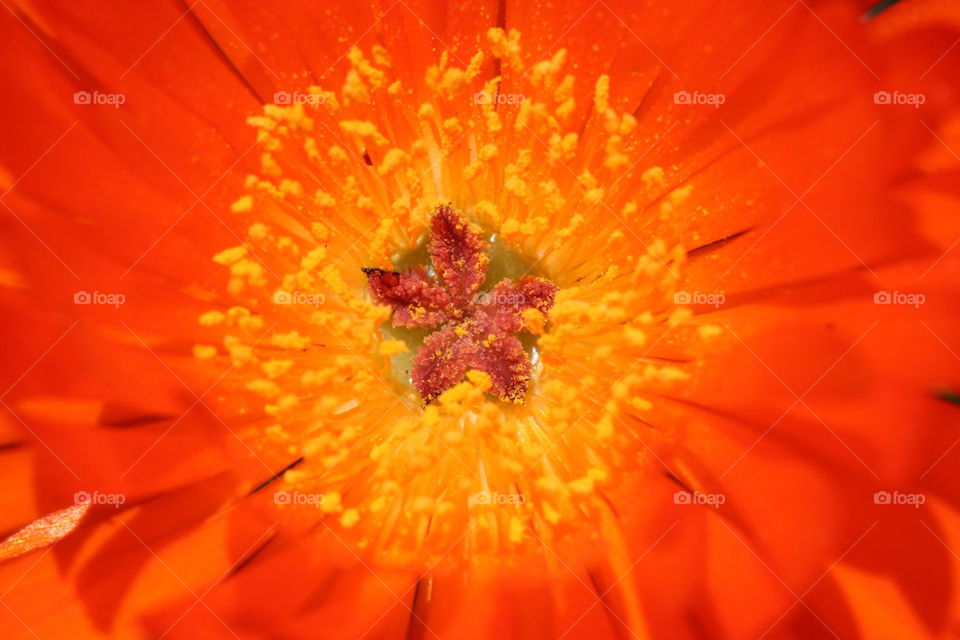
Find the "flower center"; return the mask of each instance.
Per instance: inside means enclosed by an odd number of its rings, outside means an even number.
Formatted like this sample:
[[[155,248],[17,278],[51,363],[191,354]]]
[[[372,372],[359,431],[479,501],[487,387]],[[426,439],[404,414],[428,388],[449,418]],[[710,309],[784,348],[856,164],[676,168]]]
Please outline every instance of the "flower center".
[[[227,438],[252,495],[288,527],[346,544],[380,563],[432,562],[531,552],[563,542],[579,552],[630,510],[638,496],[622,494],[622,475],[648,470],[657,481],[658,461],[677,436],[667,387],[688,378],[699,363],[685,357],[686,345],[718,335],[719,328],[693,322],[676,289],[686,257],[681,236],[669,223],[691,194],[670,169],[638,166],[626,155],[650,145],[633,116],[611,101],[609,77],[597,79],[592,99],[574,96],[574,75],[562,73],[567,53],[562,50],[524,74],[518,34],[494,29],[488,35],[496,66],[479,53],[460,69],[445,54],[426,73],[426,94],[401,82],[384,48],[374,46],[371,60],[355,47],[341,91],[311,87],[288,105],[264,105],[263,115],[249,118],[262,148],[260,166],[230,210],[249,225],[243,243],[213,256],[229,285],[200,318],[202,336],[193,353],[218,390],[207,397],[234,437]],[[537,264],[554,282],[529,273]],[[503,102],[493,96],[521,96],[525,99]]]
[[[391,327],[401,330],[422,332],[418,336],[407,336],[408,340],[393,340],[391,350],[399,351],[423,338],[409,364],[409,379],[427,405],[462,379],[470,370],[477,370],[472,379],[501,399],[521,404],[525,398],[532,371],[531,357],[518,336],[521,332],[541,334],[557,290],[556,285],[542,278],[526,275],[516,278],[503,278],[487,290],[480,290],[489,278],[489,246],[476,226],[471,224],[448,204],[437,207],[431,222],[431,238],[427,249],[432,266],[416,265],[402,272],[364,267],[374,301],[392,307]]]

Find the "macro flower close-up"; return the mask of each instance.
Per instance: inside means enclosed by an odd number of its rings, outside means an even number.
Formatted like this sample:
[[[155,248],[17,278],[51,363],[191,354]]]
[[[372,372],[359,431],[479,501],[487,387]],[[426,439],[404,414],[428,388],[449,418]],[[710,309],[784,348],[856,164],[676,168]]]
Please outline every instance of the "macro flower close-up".
[[[241,0],[0,0],[0,310],[4,334],[0,375],[0,639],[455,639],[630,640],[944,639],[960,637],[960,76],[960,4],[950,0],[781,0],[732,3],[652,0],[319,0],[288,2]]]

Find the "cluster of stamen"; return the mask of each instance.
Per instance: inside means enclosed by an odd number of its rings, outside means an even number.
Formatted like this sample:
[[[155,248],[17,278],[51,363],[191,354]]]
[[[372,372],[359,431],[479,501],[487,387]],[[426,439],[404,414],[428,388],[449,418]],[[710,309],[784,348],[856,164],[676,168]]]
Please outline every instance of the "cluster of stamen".
[[[193,349],[215,380],[229,366],[217,408],[262,463],[257,470],[290,468],[271,488],[323,496],[315,510],[276,505],[290,521],[323,519],[356,545],[399,560],[461,547],[460,557],[557,541],[609,516],[608,496],[626,459],[633,466],[675,435],[668,428],[649,428],[663,416],[652,398],[691,374],[678,358],[653,359],[648,350],[658,344],[676,351],[692,340],[713,336],[716,328],[691,323],[692,311],[674,304],[674,293],[686,255],[676,238],[669,244],[655,236],[689,197],[690,187],[671,187],[669,172],[657,166],[634,169],[629,157],[643,142],[633,115],[615,110],[606,75],[596,82],[592,104],[576,97],[574,76],[563,73],[566,50],[525,68],[517,33],[493,29],[488,35],[501,75],[481,52],[458,68],[445,52],[424,77],[433,98],[411,106],[412,91],[393,74],[389,52],[375,45],[369,58],[356,47],[339,91],[310,86],[311,104],[264,105],[263,114],[249,118],[262,148],[259,173],[247,177],[246,192],[231,208],[247,224],[245,241],[214,256],[226,275],[229,301],[199,318],[208,337]],[[504,280],[481,292],[490,257],[477,223],[547,276]],[[422,331],[407,390],[391,379],[391,361],[410,352],[411,342],[386,336],[386,325]],[[433,274],[425,263],[400,271],[394,265],[428,235]],[[539,358],[533,363],[518,336],[533,336]],[[525,97],[512,103],[494,99],[508,90]],[[626,237],[626,227],[639,229],[643,242]],[[509,496],[504,502],[476,496]]]

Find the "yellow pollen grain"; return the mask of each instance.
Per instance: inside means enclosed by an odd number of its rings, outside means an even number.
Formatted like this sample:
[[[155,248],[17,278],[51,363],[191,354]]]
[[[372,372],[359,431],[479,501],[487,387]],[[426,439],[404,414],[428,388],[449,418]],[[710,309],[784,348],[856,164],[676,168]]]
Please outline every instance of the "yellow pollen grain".
[[[598,422],[595,429],[598,438],[602,440],[609,439],[614,433],[614,426],[612,414],[605,413]]]
[[[641,176],[641,178],[646,188],[659,187],[663,186],[665,183],[665,175],[664,171],[661,167],[655,166],[646,170]]]
[[[703,339],[710,339],[720,335],[724,332],[722,330],[719,326],[708,324],[698,326],[698,330],[699,336]]]
[[[381,164],[378,168],[378,173],[382,176],[388,175],[400,168],[410,161],[410,156],[401,149],[394,148],[387,151]]]
[[[389,141],[378,131],[376,126],[370,121],[346,120],[338,122],[342,130],[359,138],[372,140],[378,145],[385,145]]]
[[[245,316],[247,317],[237,319],[237,326],[248,331],[256,331],[263,328],[263,318],[260,316]]]
[[[689,184],[670,191],[669,198],[670,203],[674,205],[680,205],[688,198],[694,186]]]
[[[459,119],[455,117],[447,118],[441,123],[444,130],[448,135],[455,136],[462,134],[463,130]]]
[[[347,105],[352,102],[361,103],[365,103],[370,101],[370,96],[369,91],[360,74],[356,69],[350,69],[347,73],[341,92]]]
[[[468,165],[464,168],[463,175],[466,180],[471,181],[477,178],[482,172],[484,168],[484,164],[480,162],[473,162]]]
[[[210,311],[202,314],[199,319],[200,326],[210,327],[218,325],[225,321],[226,317],[224,313],[217,311]]]
[[[265,116],[251,116],[246,119],[246,123],[250,126],[263,129],[271,129],[277,124],[275,120]]]
[[[221,265],[231,265],[236,263],[242,259],[247,253],[246,247],[241,246],[237,246],[222,251],[216,254],[213,258],[214,262]]]
[[[315,269],[322,261],[326,259],[328,252],[324,247],[317,247],[309,252],[301,261],[300,264],[301,269],[308,271]]]
[[[423,424],[428,428],[435,426],[439,422],[440,418],[439,410],[436,405],[430,405],[425,408],[422,417]]]
[[[261,171],[264,175],[276,177],[282,175],[282,170],[270,153],[263,153],[261,156]]]
[[[337,204],[337,200],[330,194],[320,189],[314,193],[314,203],[321,208],[334,208]]]
[[[494,111],[491,111],[486,114],[486,127],[489,133],[494,134],[499,132],[504,128],[498,114]]]
[[[518,544],[523,541],[524,529],[524,525],[518,516],[511,516],[509,521],[508,538],[511,543]]]
[[[264,411],[269,415],[277,415],[294,407],[299,404],[299,398],[293,394],[286,394],[279,398],[276,405],[264,405]]]
[[[527,308],[522,313],[522,318],[525,326],[535,335],[540,335],[544,332],[545,319],[544,315],[536,308]]]
[[[301,197],[303,194],[303,190],[302,186],[298,181],[289,179],[282,179],[279,188],[280,192],[285,195],[290,195],[296,197]]]
[[[360,518],[358,510],[354,508],[350,508],[345,511],[340,518],[340,523],[343,527],[348,529],[351,528],[359,522]]]
[[[451,100],[462,88],[465,82],[465,73],[462,69],[451,67],[445,70],[439,84],[439,93]]]
[[[605,192],[603,188],[594,188],[586,191],[584,195],[584,201],[588,206],[593,205],[602,200]]]
[[[310,345],[310,338],[300,335],[295,329],[287,333],[271,335],[269,339],[269,344],[282,349],[297,350],[304,349]]]
[[[613,171],[629,166],[631,162],[628,156],[621,152],[622,140],[621,136],[617,135],[613,135],[608,140],[605,148],[606,154],[604,162],[604,166]]]
[[[605,114],[609,107],[610,87],[610,75],[601,75],[596,82],[595,87],[594,96],[595,112],[600,115]]]
[[[268,378],[273,379],[281,376],[289,371],[295,363],[290,360],[270,360],[261,364],[261,368]]]
[[[498,224],[500,221],[500,214],[495,204],[486,200],[481,200],[475,204],[475,209],[481,218],[493,224]]]
[[[232,213],[243,213],[251,211],[253,207],[253,199],[251,195],[244,195],[231,204],[230,209]]]
[[[557,117],[561,120],[566,121],[574,111],[576,104],[574,98],[569,98],[563,102],[563,103],[556,107],[554,111]]]
[[[333,513],[338,513],[343,511],[341,493],[333,491],[325,494],[324,499],[320,506],[321,511],[328,514]]]
[[[395,340],[385,340],[380,343],[379,350],[380,355],[388,356],[392,356],[408,352],[409,350],[406,343],[402,340],[393,339]]]
[[[677,307],[670,315],[668,319],[668,324],[672,327],[682,324],[690,320],[693,316],[693,312],[687,307]]]
[[[392,60],[386,48],[378,44],[372,46],[371,50],[375,63],[381,67],[386,68],[390,68]]]
[[[584,477],[568,482],[569,489],[575,494],[582,496],[588,495],[594,491],[594,479],[589,477]]]
[[[498,147],[493,144],[487,144],[480,148],[478,155],[479,159],[484,162],[489,162],[496,158],[498,154]]]
[[[330,236],[330,231],[322,222],[313,222],[311,226],[311,233],[315,239],[322,242],[328,240]]]
[[[336,165],[340,165],[345,164],[348,159],[347,152],[343,148],[338,145],[332,145],[328,151],[328,158]]]
[[[246,389],[257,394],[269,399],[276,397],[280,394],[280,387],[274,382],[264,379],[256,379],[246,383]]]
[[[504,190],[520,199],[525,200],[531,196],[531,193],[526,181],[516,176],[511,176],[504,181]]]
[[[209,359],[215,357],[217,353],[216,347],[209,345],[194,345],[193,352],[194,357],[201,359]]]
[[[482,52],[478,51],[471,59],[465,72],[464,78],[466,82],[470,82],[476,78],[480,74],[484,57]]]
[[[488,391],[492,385],[492,381],[489,375],[485,371],[470,369],[466,374],[467,379],[478,389],[483,392]]]
[[[597,468],[590,468],[587,473],[587,477],[595,481],[596,482],[601,483],[606,480],[609,476],[608,472],[605,470]]]
[[[247,234],[251,239],[261,241],[266,239],[269,234],[269,227],[263,223],[258,222],[251,225],[248,229]]]
[[[632,347],[641,347],[645,345],[647,341],[647,336],[645,332],[633,326],[628,325],[624,327],[624,336]]]
[[[487,33],[487,37],[494,57],[501,58],[506,58],[511,67],[516,71],[524,71],[524,65],[520,53],[521,49],[519,44],[520,34],[518,30],[511,28],[508,34],[501,28],[490,28]]]

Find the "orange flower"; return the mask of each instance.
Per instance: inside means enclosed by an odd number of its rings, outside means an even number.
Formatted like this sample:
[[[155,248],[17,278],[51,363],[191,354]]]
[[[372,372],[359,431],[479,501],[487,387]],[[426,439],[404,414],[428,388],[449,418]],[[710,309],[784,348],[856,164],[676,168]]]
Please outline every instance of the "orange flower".
[[[960,12],[951,3],[921,0],[860,6],[846,2],[755,3],[741,13],[697,3],[438,3],[425,0],[270,7],[224,0],[110,6],[17,1],[0,11],[5,115],[0,153],[0,302],[5,320],[1,468],[9,488],[0,515],[0,628],[2,637],[477,638],[946,637],[960,630],[960,493],[955,479],[959,333],[955,327],[958,219]]]

